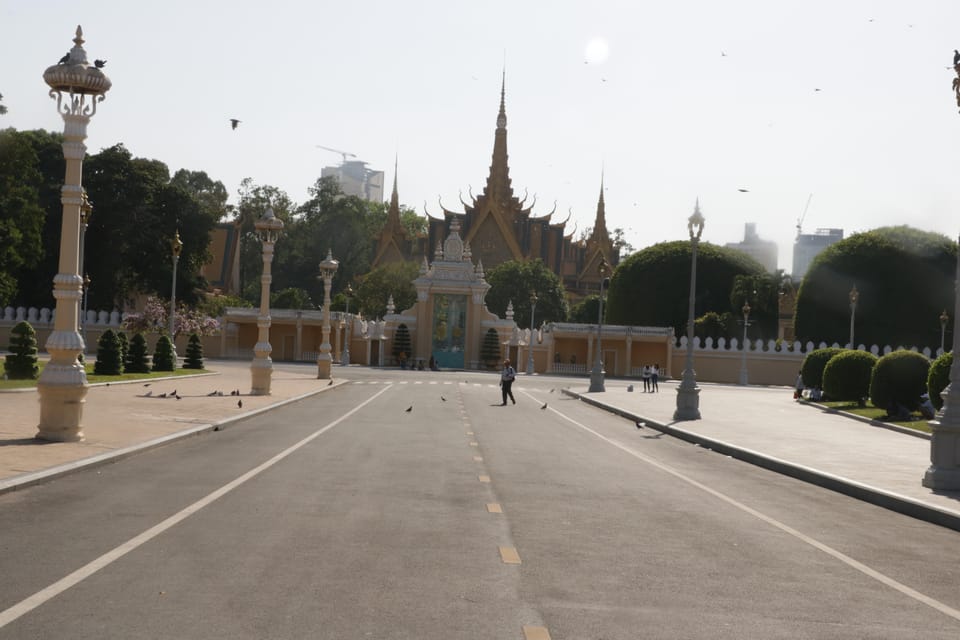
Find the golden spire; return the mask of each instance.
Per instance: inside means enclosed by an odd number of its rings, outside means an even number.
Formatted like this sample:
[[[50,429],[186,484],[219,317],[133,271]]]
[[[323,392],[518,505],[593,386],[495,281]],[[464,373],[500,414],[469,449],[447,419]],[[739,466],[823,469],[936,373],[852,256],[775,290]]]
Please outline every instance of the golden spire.
[[[400,226],[400,216],[398,192],[398,180],[397,173],[398,161],[395,155],[395,169],[393,187],[390,203],[388,210],[388,218],[387,227]]]
[[[507,138],[505,104],[505,68],[503,73],[500,104],[495,135],[495,141],[491,166],[484,194],[498,201],[505,203],[513,197],[509,173],[507,147]]]
[[[596,216],[592,236],[593,239],[609,243],[609,234],[606,227],[605,216],[604,185],[604,169],[602,169],[601,176],[601,183]]]

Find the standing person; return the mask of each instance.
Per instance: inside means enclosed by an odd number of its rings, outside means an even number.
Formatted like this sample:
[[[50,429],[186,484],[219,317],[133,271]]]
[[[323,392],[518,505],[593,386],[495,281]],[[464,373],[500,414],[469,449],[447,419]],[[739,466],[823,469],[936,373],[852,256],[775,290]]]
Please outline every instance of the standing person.
[[[500,385],[502,393],[502,406],[506,406],[508,395],[514,406],[516,402],[511,390],[516,374],[516,370],[511,366],[509,358],[503,361],[503,369],[501,373],[501,378]]]
[[[658,392],[659,368],[659,364],[655,363],[651,369],[651,374],[650,383],[652,392]]]
[[[649,392],[651,385],[651,369],[649,365],[644,365],[642,370],[643,390],[645,392]]]
[[[802,370],[799,371],[795,386],[794,399],[799,401],[802,397],[804,386],[802,374]]]

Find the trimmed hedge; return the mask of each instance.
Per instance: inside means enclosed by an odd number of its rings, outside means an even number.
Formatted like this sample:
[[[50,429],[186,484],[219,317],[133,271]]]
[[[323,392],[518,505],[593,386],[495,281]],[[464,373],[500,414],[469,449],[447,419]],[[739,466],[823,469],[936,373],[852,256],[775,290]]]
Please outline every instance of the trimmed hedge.
[[[129,373],[148,373],[150,370],[147,357],[147,346],[145,336],[141,333],[136,333],[130,341],[125,362],[125,371]]]
[[[801,373],[805,388],[818,388],[822,389],[823,381],[822,382],[823,371],[826,365],[833,357],[846,350],[841,348],[835,348],[831,347],[811,351],[804,359],[801,368]]]
[[[952,352],[942,353],[936,360],[934,360],[930,367],[927,379],[927,390],[931,401],[937,410],[941,409],[944,401],[941,394],[950,382],[950,372],[953,362],[953,356]]]
[[[873,354],[865,351],[845,350],[831,358],[824,367],[822,376],[823,392],[832,400],[855,401],[863,401],[869,394],[872,370],[879,359]]]
[[[5,357],[5,371],[8,379],[35,379],[39,378],[38,351],[36,333],[32,326],[27,321],[22,321],[12,328],[9,349],[11,353]]]
[[[173,344],[170,338],[166,335],[161,335],[156,344],[153,358],[152,371],[174,371],[176,365]]]
[[[886,409],[894,401],[912,411],[918,409],[920,397],[926,390],[930,361],[920,353],[899,349],[880,358],[874,368],[870,386],[870,400],[876,407]]]
[[[103,332],[98,342],[96,358],[94,366],[94,374],[99,375],[120,375],[123,371],[123,364],[120,339],[117,336],[110,328]]]
[[[186,351],[183,368],[201,370],[204,368],[203,361],[203,353],[202,344],[198,334],[194,333],[190,335]]]

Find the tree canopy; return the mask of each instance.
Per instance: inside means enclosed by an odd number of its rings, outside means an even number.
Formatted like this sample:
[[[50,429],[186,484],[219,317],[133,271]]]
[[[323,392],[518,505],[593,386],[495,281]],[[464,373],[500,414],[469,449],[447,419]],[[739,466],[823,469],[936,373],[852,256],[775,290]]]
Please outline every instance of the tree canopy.
[[[685,335],[688,313],[691,266],[691,241],[674,241],[653,245],[633,254],[620,263],[611,279],[606,313],[606,318],[610,323],[649,326],[673,327],[678,336]],[[711,311],[721,314],[728,312],[739,313],[743,302],[733,303],[732,295],[736,276],[760,277],[764,272],[763,266],[743,252],[707,243],[699,243],[698,254],[695,311],[697,317]]]
[[[386,313],[388,299],[392,294],[397,312],[410,308],[416,301],[416,290],[412,281],[418,277],[419,267],[416,262],[404,262],[384,265],[373,270],[360,278],[360,284],[356,287],[355,304],[355,309],[368,317],[375,318],[382,318]]]
[[[932,347],[939,344],[940,332],[939,316],[943,309],[954,309],[954,284],[957,256],[957,244],[945,236],[904,226],[880,228],[851,236],[827,248],[816,257],[801,284],[797,297],[795,324],[798,340],[844,344],[849,341],[851,306],[849,295],[855,285],[859,294],[854,315],[854,339],[857,344]]]
[[[25,272],[40,263],[42,255],[42,235],[44,223],[44,209],[40,206],[39,195],[43,179],[39,169],[39,159],[29,140],[21,134],[11,129],[0,131],[0,308],[9,304],[18,293],[18,281],[29,281],[22,279]]]
[[[528,261],[506,261],[486,273],[486,279],[491,286],[485,300],[487,309],[501,317],[505,317],[507,306],[512,300],[514,312],[514,319],[520,328],[529,328],[532,309],[531,294],[535,292],[538,297],[534,321],[537,326],[545,322],[566,321],[569,314],[568,305],[561,279],[539,259]]]

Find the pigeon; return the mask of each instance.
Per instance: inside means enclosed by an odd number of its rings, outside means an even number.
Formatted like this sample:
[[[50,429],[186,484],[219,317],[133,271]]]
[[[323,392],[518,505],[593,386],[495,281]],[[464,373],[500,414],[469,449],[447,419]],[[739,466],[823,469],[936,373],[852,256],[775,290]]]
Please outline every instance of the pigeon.
[[[152,390],[148,391],[144,394],[144,397],[148,397],[152,396]]]
[[[643,424],[641,422],[637,421],[635,421],[635,424],[638,430],[643,428]]]
[[[548,405],[548,403],[544,403],[541,407],[540,409],[543,410],[547,409]]]
[[[330,386],[334,384],[334,380],[332,379],[331,379],[328,384],[327,386]]]
[[[167,393],[163,393],[156,397],[162,398],[166,398],[168,394]]]
[[[181,396],[180,396],[176,394],[175,393],[175,398],[178,400],[182,399],[181,398]]]
[[[239,399],[237,405],[239,409],[243,407],[242,399],[240,401]]]
[[[237,119],[231,118],[230,121],[232,129],[235,130],[237,129],[238,125],[241,121]]]
[[[552,393],[556,390],[553,388],[551,388],[549,392],[550,393]]]
[[[69,52],[63,56],[58,62],[58,66],[60,64],[66,64],[69,60],[70,55]]]
[[[175,396],[177,395],[177,391],[176,389],[169,393],[171,394],[168,395]]]
[[[101,69],[105,66],[107,62],[106,60],[96,59],[94,62],[95,67],[99,69]]]
[[[960,52],[956,48],[954,51],[954,57],[953,59],[954,65],[960,64]]]
[[[142,386],[146,387],[149,387],[152,383],[146,383]]]
[[[441,395],[441,399],[444,403],[445,402],[447,401],[445,397]]]
[[[208,397],[213,397],[217,395],[218,393],[219,392],[215,390],[207,394]]]
[[[406,409],[405,412],[412,412],[413,407],[412,405]]]

